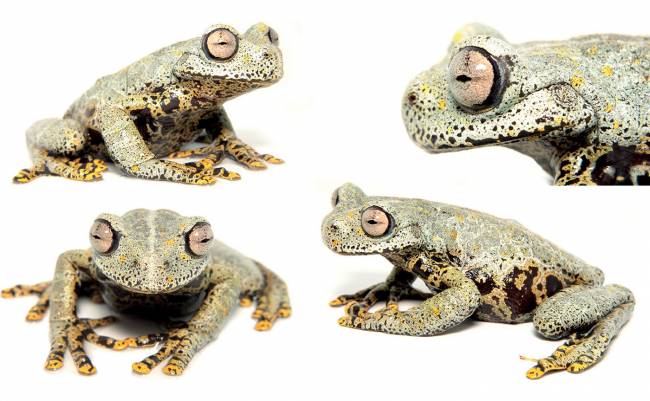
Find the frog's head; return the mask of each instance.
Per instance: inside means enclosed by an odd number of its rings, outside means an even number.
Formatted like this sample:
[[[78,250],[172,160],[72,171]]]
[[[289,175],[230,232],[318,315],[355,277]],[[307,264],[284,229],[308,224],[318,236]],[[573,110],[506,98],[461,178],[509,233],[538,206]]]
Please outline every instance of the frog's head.
[[[336,190],[332,197],[333,210],[324,219],[321,230],[324,243],[335,252],[343,254],[374,254],[395,251],[410,247],[424,247],[423,234],[418,211],[418,200],[383,197],[370,197],[365,195],[361,189],[351,184],[345,184]]]
[[[204,219],[197,217],[184,217],[174,212],[166,210],[153,211],[142,209],[136,209],[120,217],[110,214],[102,214],[94,221],[89,234],[93,252],[93,262],[100,280],[118,285],[129,291],[148,294],[171,292],[196,280],[202,279],[209,259],[209,252],[213,242],[213,236],[210,226]]]
[[[238,33],[235,29],[227,25],[214,25],[208,28],[202,37],[192,39],[180,45],[179,49],[183,54],[174,67],[173,71],[175,76],[183,80],[190,80],[209,83],[218,85],[221,91],[228,91],[230,95],[238,95],[256,88],[270,85],[278,81],[283,75],[282,53],[279,48],[279,37],[275,30],[262,23],[251,26],[244,34]]]
[[[477,146],[576,135],[595,124],[594,110],[569,83],[561,81],[557,74],[550,74],[542,70],[554,67],[532,62],[492,29],[479,25],[469,25],[455,36],[455,43],[450,47],[448,57],[439,64],[419,74],[408,86],[402,101],[402,114],[408,133],[418,145],[431,152],[442,152]]]

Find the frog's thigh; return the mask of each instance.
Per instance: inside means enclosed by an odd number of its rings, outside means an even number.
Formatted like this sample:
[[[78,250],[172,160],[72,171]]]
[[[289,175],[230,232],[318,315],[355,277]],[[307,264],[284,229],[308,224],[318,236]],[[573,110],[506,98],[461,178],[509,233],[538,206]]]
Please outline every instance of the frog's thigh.
[[[36,122],[26,132],[27,144],[34,164],[32,168],[22,170],[14,177],[14,181],[20,183],[26,183],[41,175],[56,175],[76,180],[92,180],[100,178],[102,172],[106,170],[105,164],[100,160],[77,161],[71,159],[81,154],[86,145],[86,139],[81,126],[77,121],[70,119],[47,119]]]
[[[51,155],[72,157],[78,154],[86,145],[86,140],[82,127],[76,120],[70,119],[45,119],[35,123],[27,130],[26,135],[28,145],[46,151]]]
[[[563,338],[576,331],[591,326],[602,319],[622,304],[633,302],[633,295],[627,288],[617,285],[607,285],[609,286],[591,288],[580,286],[570,287],[557,293],[539,306],[534,312],[533,321],[536,330],[545,337],[553,339]]]

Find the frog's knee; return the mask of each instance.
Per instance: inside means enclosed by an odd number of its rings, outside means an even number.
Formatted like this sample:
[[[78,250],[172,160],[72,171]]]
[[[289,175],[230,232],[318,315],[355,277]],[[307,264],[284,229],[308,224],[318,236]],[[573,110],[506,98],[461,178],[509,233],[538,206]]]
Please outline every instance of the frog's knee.
[[[40,149],[43,149],[58,155],[73,156],[80,152],[86,146],[86,139],[82,127],[76,120],[68,119],[46,119],[35,122],[28,130],[26,134],[28,143]]]

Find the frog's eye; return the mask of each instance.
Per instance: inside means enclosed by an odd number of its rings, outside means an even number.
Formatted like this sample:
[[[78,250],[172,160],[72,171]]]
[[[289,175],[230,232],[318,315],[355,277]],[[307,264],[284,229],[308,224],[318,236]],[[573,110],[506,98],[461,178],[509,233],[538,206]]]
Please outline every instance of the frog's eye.
[[[227,29],[223,28],[219,28],[210,32],[204,36],[204,49],[209,58],[222,61],[227,60],[234,56],[238,49],[239,41],[238,37],[234,33]]]
[[[92,247],[99,253],[107,253],[113,250],[117,242],[117,238],[118,236],[108,221],[103,219],[97,219],[92,226],[89,234]]]
[[[213,239],[213,233],[210,224],[204,222],[198,223],[186,234],[186,242],[191,253],[197,256],[203,256],[207,254],[211,246]]]
[[[333,193],[331,197],[331,203],[332,207],[336,207],[338,204],[340,200],[339,195],[339,191],[337,188]]]
[[[507,71],[503,65],[489,53],[482,48],[474,47],[464,47],[451,60],[448,71],[448,82],[451,94],[460,106],[475,112],[484,110],[492,107],[500,102],[505,85],[505,76]]]
[[[276,31],[272,28],[269,27],[268,29],[267,36],[269,40],[272,44],[277,46],[279,43],[279,36]]]
[[[382,236],[388,233],[392,226],[392,219],[390,215],[382,209],[373,205],[363,211],[361,217],[361,222],[362,228],[366,234],[372,237],[377,237]]]

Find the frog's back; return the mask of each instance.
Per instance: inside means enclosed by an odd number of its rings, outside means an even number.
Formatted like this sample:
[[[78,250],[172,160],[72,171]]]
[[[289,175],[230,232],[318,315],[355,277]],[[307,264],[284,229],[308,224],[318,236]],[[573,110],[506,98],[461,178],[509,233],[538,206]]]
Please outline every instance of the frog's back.
[[[533,266],[541,270],[556,271],[564,275],[574,277],[587,265],[584,261],[571,254],[523,226],[516,221],[497,217],[470,209],[441,204],[433,204],[434,208],[438,209],[437,215],[444,214],[446,218],[437,218],[434,224],[434,231],[446,233],[451,239],[451,251],[455,253],[453,247],[457,248],[457,262],[463,271],[480,271],[482,275],[502,278],[512,275],[514,271]]]
[[[530,42],[518,46],[519,51],[527,58],[530,68],[539,76],[541,81],[548,84],[559,83],[568,83],[594,108],[598,122],[598,129],[591,134],[596,142],[605,143],[616,143],[622,145],[634,145],[650,131],[650,113],[647,106],[650,102],[650,37],[616,35],[612,34],[598,34],[578,37],[564,41],[548,42]]]
[[[82,120],[89,110],[94,109],[95,105],[101,102],[118,100],[130,96],[150,92],[155,92],[177,81],[172,69],[183,55],[185,48],[190,41],[186,41],[166,47],[146,56],[113,74],[102,77],[77,100],[70,107],[66,115]]]

